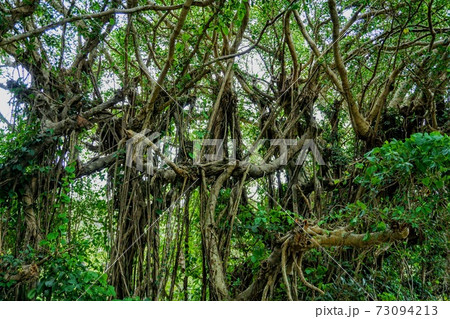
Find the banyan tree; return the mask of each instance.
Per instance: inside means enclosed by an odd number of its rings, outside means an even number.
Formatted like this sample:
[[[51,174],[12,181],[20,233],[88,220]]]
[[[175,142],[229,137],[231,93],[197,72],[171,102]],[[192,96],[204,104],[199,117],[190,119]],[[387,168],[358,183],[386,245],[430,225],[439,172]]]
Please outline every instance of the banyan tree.
[[[0,88],[4,99],[0,113],[0,300],[104,300],[108,299],[193,300],[345,300],[439,299],[448,292],[449,143],[448,48],[449,43],[448,8],[445,0],[378,1],[172,0],[97,0],[4,0],[0,5]]]

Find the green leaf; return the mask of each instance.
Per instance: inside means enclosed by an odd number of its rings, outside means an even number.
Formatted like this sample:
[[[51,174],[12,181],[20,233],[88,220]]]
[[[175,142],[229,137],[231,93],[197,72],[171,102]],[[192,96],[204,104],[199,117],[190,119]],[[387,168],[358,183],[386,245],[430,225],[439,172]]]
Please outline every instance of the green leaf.
[[[54,278],[52,278],[46,281],[45,282],[45,286],[50,287],[52,287],[54,283],[55,279],[54,281]]]
[[[377,230],[382,231],[386,230],[387,227],[385,223],[381,221],[381,223],[380,221],[377,225]]]
[[[229,34],[229,30],[227,26],[223,26],[221,29],[224,34],[227,35]]]
[[[357,206],[364,210],[368,209],[367,208],[367,206],[363,203],[361,201],[357,200],[356,205],[357,203]]]
[[[75,166],[71,165],[65,167],[65,171],[70,174],[75,172]]]
[[[434,184],[435,184],[437,188],[443,188],[444,184],[444,181],[441,179],[436,179],[438,180],[434,180]]]
[[[189,40],[190,36],[188,33],[183,33],[182,35],[182,39],[185,43],[186,42]]]
[[[48,240],[53,240],[57,238],[58,237],[58,233],[54,232],[52,232],[48,234],[47,237]]]
[[[115,290],[113,286],[109,286],[106,292],[107,295],[110,296],[115,297],[116,295],[116,294]]]
[[[370,233],[368,232],[367,231],[364,237],[363,236],[363,241],[368,241],[370,237]]]
[[[35,298],[36,294],[36,289],[34,288],[30,290],[27,294],[27,298],[30,300]]]
[[[41,240],[39,244],[41,246],[45,246],[49,244],[49,241],[47,240]]]

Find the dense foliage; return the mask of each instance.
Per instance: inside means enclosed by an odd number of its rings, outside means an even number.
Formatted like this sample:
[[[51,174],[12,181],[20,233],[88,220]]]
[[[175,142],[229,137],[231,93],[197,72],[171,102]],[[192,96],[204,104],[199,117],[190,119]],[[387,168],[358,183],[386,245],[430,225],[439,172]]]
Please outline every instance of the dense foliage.
[[[448,86],[449,45],[448,6],[445,0],[378,1],[330,0],[311,1],[250,0],[156,1],[136,0],[60,1],[52,0],[4,0],[0,5],[0,91],[11,98],[0,111],[0,300],[448,300],[449,247],[450,121]],[[219,150],[223,157],[211,159],[211,154]]]

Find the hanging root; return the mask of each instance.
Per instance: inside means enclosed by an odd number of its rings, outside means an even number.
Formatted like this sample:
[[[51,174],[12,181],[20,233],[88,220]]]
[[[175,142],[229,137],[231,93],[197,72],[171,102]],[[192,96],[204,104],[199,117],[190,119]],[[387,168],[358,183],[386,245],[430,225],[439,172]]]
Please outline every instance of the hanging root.
[[[282,246],[282,252],[281,263],[282,275],[289,301],[293,301],[292,295],[291,294],[289,282],[287,276],[286,268],[287,260],[287,249],[289,245],[290,239],[289,239],[285,241]]]
[[[275,279],[276,275],[274,276],[270,275],[268,279],[267,283],[263,291],[262,298],[261,300],[263,301],[267,301],[268,299],[268,295],[269,289],[271,293],[273,290],[273,286],[275,282]]]
[[[297,268],[298,273],[301,280],[303,284],[309,288],[318,292],[321,294],[324,294],[324,291],[307,282],[305,278],[303,273],[302,266],[303,253],[300,253],[300,255],[297,260],[294,257],[294,262]]]
[[[291,284],[293,296],[294,301],[298,301],[298,282],[297,277],[298,277],[296,273],[294,271],[293,273],[292,280],[292,284]],[[292,262],[292,268],[294,268],[294,262]]]

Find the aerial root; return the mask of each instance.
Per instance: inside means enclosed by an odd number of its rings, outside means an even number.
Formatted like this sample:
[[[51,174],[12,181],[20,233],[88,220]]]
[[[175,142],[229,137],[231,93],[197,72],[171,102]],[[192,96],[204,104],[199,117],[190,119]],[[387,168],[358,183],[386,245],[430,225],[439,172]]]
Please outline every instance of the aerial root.
[[[282,246],[281,267],[283,280],[285,285],[289,301],[293,301],[292,295],[290,289],[289,281],[288,281],[286,268],[287,260],[287,249],[289,245],[290,241],[290,239],[287,239],[282,245]]]
[[[303,273],[302,266],[303,253],[300,253],[300,255],[296,260],[294,257],[294,262],[296,266],[299,276],[303,284],[309,288],[318,292],[323,295],[324,293],[324,291],[306,281],[306,280]]]
[[[268,295],[270,289],[270,294],[272,294],[273,290],[273,286],[275,282],[275,277],[277,276],[270,275],[263,291],[262,298],[261,300],[263,301],[267,301],[268,299]]]

